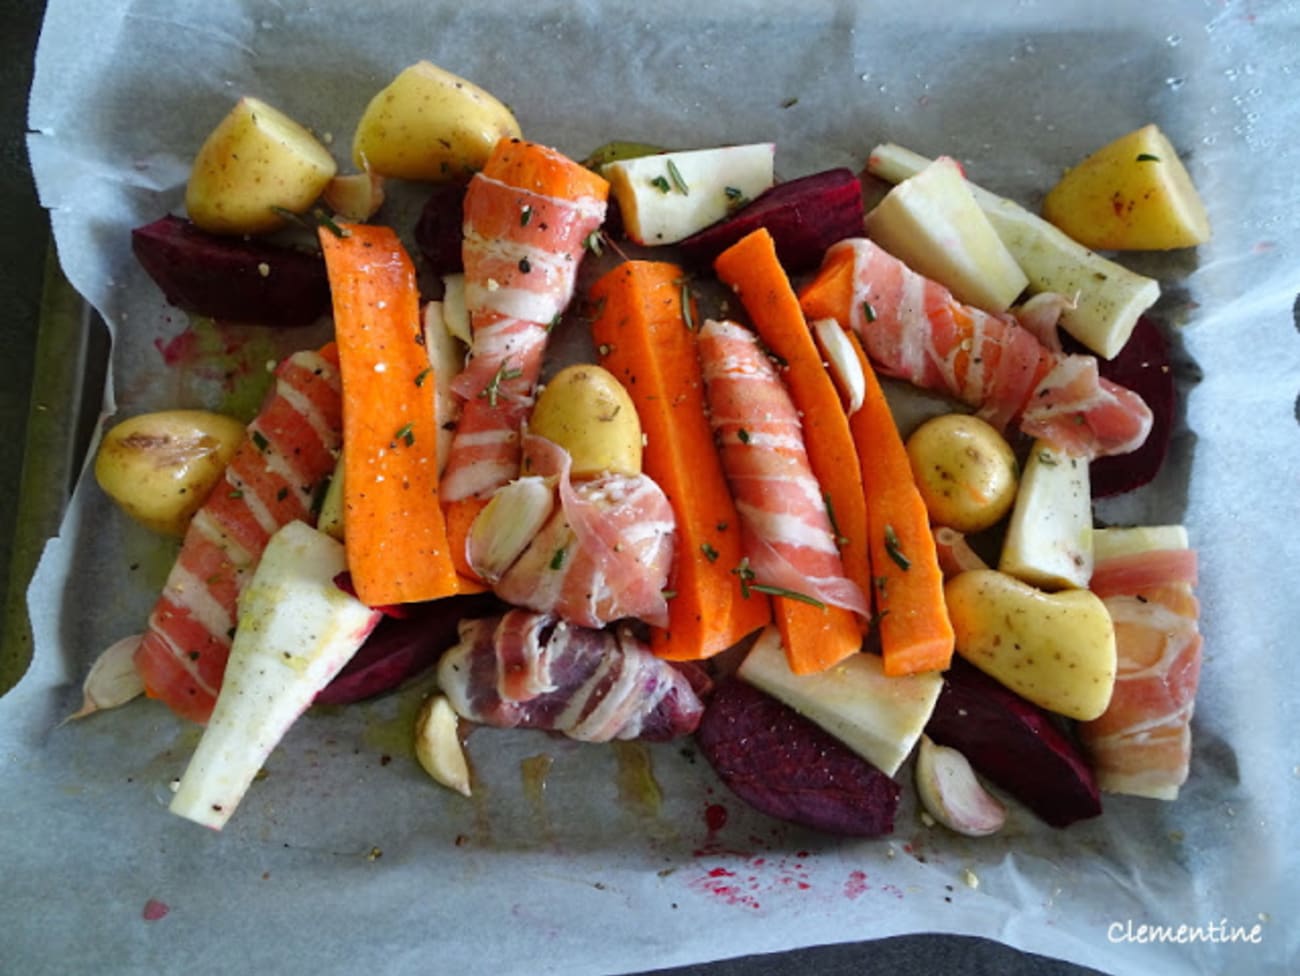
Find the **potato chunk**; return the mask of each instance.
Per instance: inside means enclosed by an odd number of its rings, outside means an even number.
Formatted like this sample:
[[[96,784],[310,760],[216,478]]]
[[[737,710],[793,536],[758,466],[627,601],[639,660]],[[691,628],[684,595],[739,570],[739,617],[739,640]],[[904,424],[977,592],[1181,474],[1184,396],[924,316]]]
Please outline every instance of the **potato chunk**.
[[[306,128],[275,108],[253,97],[242,98],[203,143],[194,161],[186,194],[186,206],[190,219],[202,229],[219,234],[259,234],[279,229],[285,222],[278,209],[300,214],[310,208],[338,169],[331,155]]]
[[[190,519],[212,490],[245,437],[245,426],[228,416],[196,410],[177,410],[139,415],[120,422],[105,435],[97,455],[94,472],[99,485],[128,515],[147,527],[166,535],[183,536]]]
[[[1043,216],[1077,241],[1091,248],[1115,250],[1167,250],[1194,246],[1208,242],[1211,232],[1206,209],[1187,171],[1168,138],[1152,123],[1107,144],[1067,172],[1044,199]]]
[[[353,160],[356,166],[387,177],[430,182],[461,182],[482,168],[496,143],[503,137],[520,138],[521,130],[510,110],[487,91],[425,60],[404,69],[391,83],[372,98],[356,127],[353,143]]]
[[[529,422],[529,430],[564,447],[572,457],[571,476],[578,480],[610,472],[631,476],[639,475],[642,465],[642,430],[635,406],[625,388],[611,373],[599,366],[580,364],[564,368],[548,382],[539,395]]]

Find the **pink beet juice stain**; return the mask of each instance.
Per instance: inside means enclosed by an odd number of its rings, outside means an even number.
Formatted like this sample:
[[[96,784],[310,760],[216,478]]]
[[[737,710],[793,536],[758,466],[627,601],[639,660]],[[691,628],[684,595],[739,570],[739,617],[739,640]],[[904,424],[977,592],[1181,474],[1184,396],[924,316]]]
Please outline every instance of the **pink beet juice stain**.
[[[142,911],[142,918],[146,921],[151,922],[161,920],[170,912],[170,908],[166,903],[150,897],[145,904]]]

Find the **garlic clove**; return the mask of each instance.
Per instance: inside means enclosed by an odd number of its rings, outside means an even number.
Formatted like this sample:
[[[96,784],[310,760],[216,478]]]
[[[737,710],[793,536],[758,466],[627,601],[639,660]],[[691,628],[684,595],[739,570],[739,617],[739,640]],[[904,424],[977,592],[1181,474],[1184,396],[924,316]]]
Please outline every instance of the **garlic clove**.
[[[467,545],[467,557],[470,565],[483,580],[493,583],[501,579],[552,515],[555,505],[554,493],[551,480],[537,476],[527,476],[515,480],[499,489],[471,524]]]
[[[435,695],[427,699],[417,717],[415,728],[415,753],[420,764],[435,781],[468,797],[471,793],[468,763],[459,736],[459,719],[445,695]]]
[[[851,415],[863,405],[866,393],[866,383],[860,360],[846,332],[836,320],[827,318],[814,321],[811,325],[822,353],[830,367],[830,371],[847,403],[847,413]]]
[[[920,741],[914,777],[923,808],[938,822],[964,836],[979,837],[991,835],[1003,827],[1006,817],[1006,807],[981,785],[965,756],[954,749],[936,744],[924,734]]]
[[[80,709],[67,717],[66,721],[84,718],[98,711],[119,707],[143,693],[144,684],[134,665],[134,655],[143,635],[133,635],[116,642],[100,654],[92,666],[83,684],[83,703]]]

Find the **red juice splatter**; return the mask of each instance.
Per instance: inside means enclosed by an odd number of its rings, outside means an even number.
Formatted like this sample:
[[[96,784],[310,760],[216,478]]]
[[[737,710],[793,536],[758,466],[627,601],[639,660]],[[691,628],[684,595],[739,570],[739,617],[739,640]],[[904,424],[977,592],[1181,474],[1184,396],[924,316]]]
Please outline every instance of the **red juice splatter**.
[[[852,899],[856,899],[869,889],[867,882],[867,874],[860,870],[853,870],[849,875],[844,885],[844,894],[846,898]]]
[[[170,367],[191,363],[197,355],[198,337],[192,328],[187,328],[171,339],[166,341],[160,338],[154,340],[154,344],[162,357],[165,364]]]
[[[707,805],[705,812],[705,821],[707,828],[710,832],[716,832],[724,828],[728,819],[728,812],[726,807],[717,803]]]
[[[142,911],[142,918],[146,921],[150,922],[160,920],[170,912],[170,908],[166,903],[150,897],[145,904]]]

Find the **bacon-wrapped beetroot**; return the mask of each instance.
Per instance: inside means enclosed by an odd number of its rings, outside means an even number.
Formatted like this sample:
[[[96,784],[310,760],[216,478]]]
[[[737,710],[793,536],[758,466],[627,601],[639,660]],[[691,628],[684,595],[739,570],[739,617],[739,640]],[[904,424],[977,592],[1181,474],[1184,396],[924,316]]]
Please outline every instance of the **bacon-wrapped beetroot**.
[[[552,615],[515,609],[502,615],[460,622],[460,642],[444,655],[438,666],[438,683],[459,716],[500,728],[528,727],[557,731],[575,739],[594,742],[637,738],[662,742],[695,731],[704,708],[687,677],[672,665],[659,659],[627,629],[597,630],[571,626]]]
[[[893,779],[797,712],[743,681],[734,678],[721,684],[711,697],[696,736],[702,752],[724,783],[746,802],[763,813],[822,831],[853,836],[874,837],[891,833],[901,788]]]
[[[1027,435],[1045,440],[1075,456],[1091,458],[1128,453],[1143,445],[1152,427],[1152,412],[1136,393],[1100,377],[1094,356],[1061,354],[1045,346],[1036,335],[1009,316],[991,314],[957,302],[945,287],[916,273],[868,239],[855,237],[830,247],[816,279],[800,295],[807,319],[833,318],[856,333],[873,362],[883,373],[956,398],[979,409],[980,416],[1001,428],[1014,420]]]

